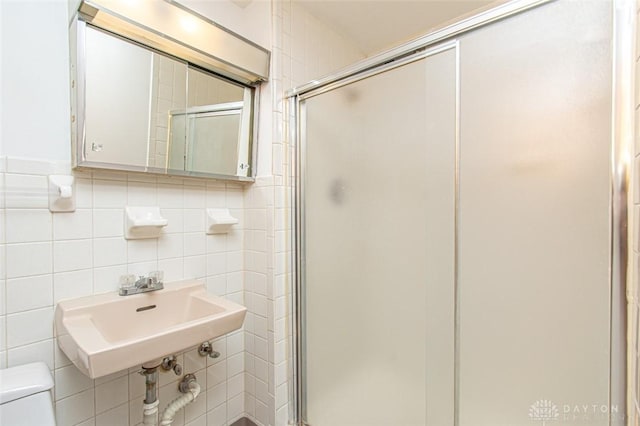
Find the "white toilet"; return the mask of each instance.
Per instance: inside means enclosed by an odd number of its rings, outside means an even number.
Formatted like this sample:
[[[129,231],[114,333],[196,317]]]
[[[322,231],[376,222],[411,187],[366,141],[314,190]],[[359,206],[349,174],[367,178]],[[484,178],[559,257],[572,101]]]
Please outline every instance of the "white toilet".
[[[53,386],[53,380],[46,363],[38,362],[0,370],[0,425],[13,426],[55,426],[55,419],[50,390]]]

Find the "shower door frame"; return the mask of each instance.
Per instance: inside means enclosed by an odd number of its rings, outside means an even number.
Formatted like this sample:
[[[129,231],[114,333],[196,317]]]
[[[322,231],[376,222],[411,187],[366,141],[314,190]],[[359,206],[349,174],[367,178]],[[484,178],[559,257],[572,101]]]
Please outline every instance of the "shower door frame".
[[[289,405],[290,424],[305,426],[306,410],[305,336],[302,332],[305,328],[305,237],[303,231],[305,224],[305,176],[306,112],[301,101],[453,48],[459,54],[457,37],[475,29],[557,0],[512,0],[459,19],[400,46],[359,62],[336,73],[292,89],[286,92],[289,124],[288,138],[295,152],[290,170],[293,186],[292,282],[293,311],[291,316],[292,338],[292,357]],[[610,205],[610,232],[611,238],[610,261],[610,336],[609,403],[628,416],[633,403],[627,385],[627,359],[631,354],[627,354],[627,289],[633,289],[628,268],[634,263],[629,259],[630,230],[628,226],[628,206],[633,204],[629,199],[630,165],[633,161],[634,81],[635,0],[612,0],[612,39],[613,43],[612,78]],[[454,407],[458,407],[458,368],[459,324],[457,320],[457,297],[456,293],[455,350],[455,388]],[[456,146],[456,216],[458,211],[458,150]],[[454,419],[455,426],[459,425],[456,408]],[[457,239],[458,222],[455,218],[455,234]],[[609,425],[617,424],[610,417]],[[455,269],[457,270],[457,243]],[[458,287],[457,276],[453,286]],[[455,144],[460,144],[457,134]]]

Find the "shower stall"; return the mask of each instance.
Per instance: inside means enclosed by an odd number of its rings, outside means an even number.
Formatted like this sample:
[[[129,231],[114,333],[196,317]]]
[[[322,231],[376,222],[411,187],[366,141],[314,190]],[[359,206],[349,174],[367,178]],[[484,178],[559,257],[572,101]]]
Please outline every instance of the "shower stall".
[[[526,1],[511,2],[489,9],[289,93],[297,161],[295,169],[296,383],[296,422],[317,426],[507,426],[537,424],[577,425],[623,425],[625,416],[625,362],[626,192],[631,108],[629,47],[635,3],[622,1]]]

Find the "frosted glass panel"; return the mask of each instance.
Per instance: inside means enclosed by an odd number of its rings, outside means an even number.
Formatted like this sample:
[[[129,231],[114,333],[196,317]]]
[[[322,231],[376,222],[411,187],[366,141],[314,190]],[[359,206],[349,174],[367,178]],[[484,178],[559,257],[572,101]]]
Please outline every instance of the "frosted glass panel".
[[[238,155],[238,137],[240,126],[240,112],[234,114],[201,116],[197,116],[193,118],[190,137],[191,170],[195,171],[228,174],[234,174],[237,167]]]
[[[302,104],[306,119],[305,153],[305,303],[306,421],[315,426],[358,425],[453,425],[454,341],[454,250],[456,95],[456,54],[453,48],[421,60],[306,100]]]
[[[581,1],[555,2],[478,30],[461,39],[461,89],[460,203],[458,260],[460,331],[459,397],[459,426],[512,426],[536,424],[571,425],[608,425],[608,409],[609,353],[609,245],[609,179],[611,155],[611,6],[608,1]],[[545,418],[542,401],[549,401],[552,415]]]
[[[302,101],[303,257],[303,418],[313,426],[515,426],[535,424],[574,425],[623,425],[624,407],[610,406],[609,393],[611,356],[610,307],[612,104],[612,4],[608,1],[559,1],[546,4],[461,35],[449,50]]]

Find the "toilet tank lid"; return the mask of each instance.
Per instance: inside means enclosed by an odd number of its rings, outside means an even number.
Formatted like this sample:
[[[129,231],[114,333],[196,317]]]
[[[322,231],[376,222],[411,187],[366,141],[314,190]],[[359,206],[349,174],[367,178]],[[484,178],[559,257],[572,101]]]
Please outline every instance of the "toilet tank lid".
[[[53,380],[46,364],[42,362],[37,362],[0,370],[0,404],[2,404],[21,398],[51,389],[53,386]]]

